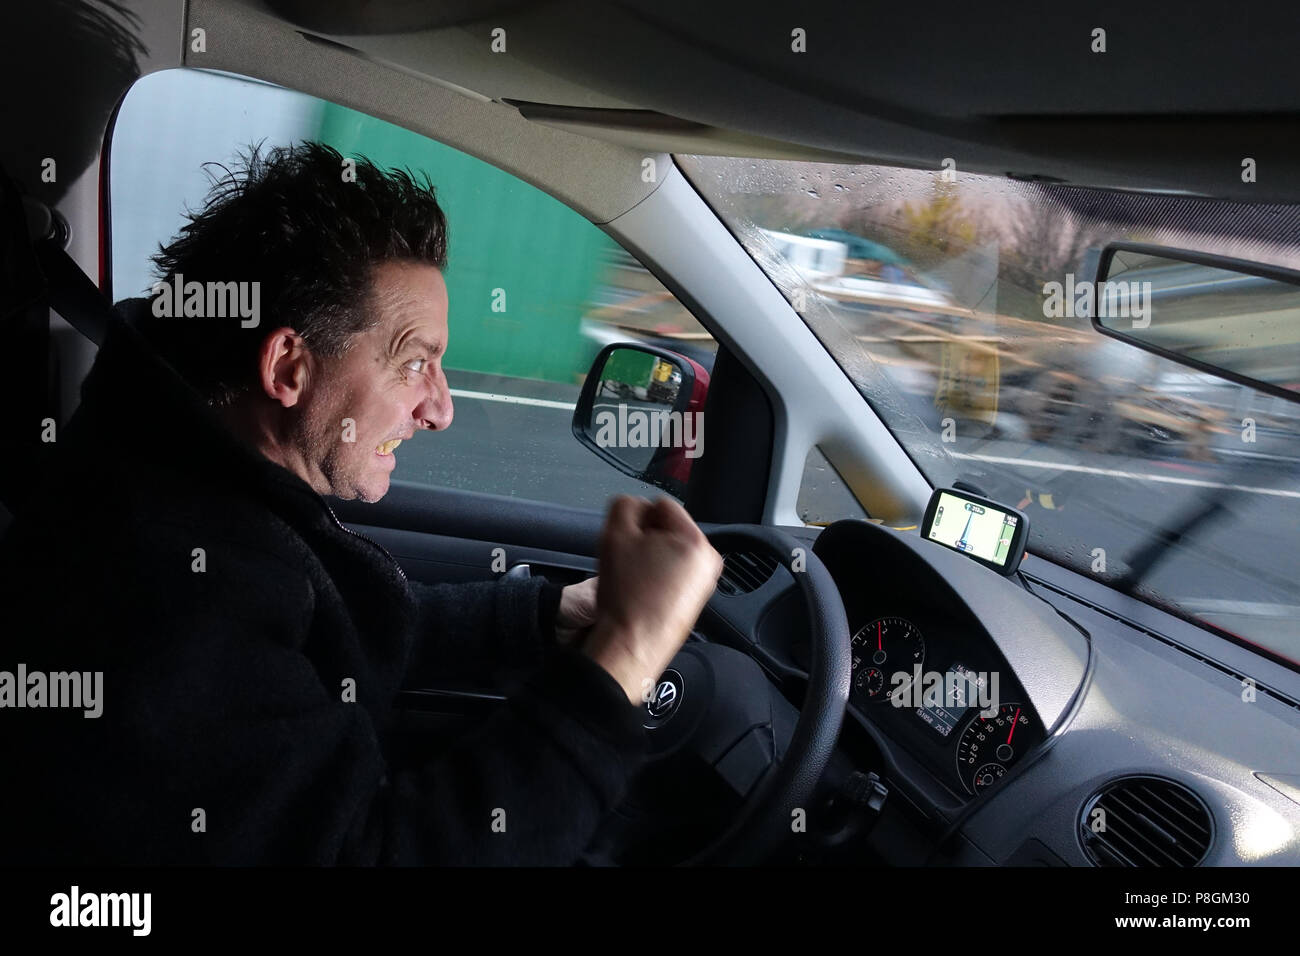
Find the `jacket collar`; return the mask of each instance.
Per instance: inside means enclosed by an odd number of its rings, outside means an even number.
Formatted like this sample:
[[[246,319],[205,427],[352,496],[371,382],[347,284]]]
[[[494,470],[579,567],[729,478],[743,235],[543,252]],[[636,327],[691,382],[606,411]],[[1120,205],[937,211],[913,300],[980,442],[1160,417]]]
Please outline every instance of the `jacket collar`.
[[[301,516],[333,516],[324,498],[296,474],[274,462],[236,435],[173,366],[165,360],[132,323],[139,310],[147,307],[148,299],[127,299],[115,306],[123,321],[112,323],[93,366],[82,385],[82,405],[69,428],[87,431],[91,443],[108,462],[128,462],[127,467],[146,467],[196,485],[227,484],[262,496]]]

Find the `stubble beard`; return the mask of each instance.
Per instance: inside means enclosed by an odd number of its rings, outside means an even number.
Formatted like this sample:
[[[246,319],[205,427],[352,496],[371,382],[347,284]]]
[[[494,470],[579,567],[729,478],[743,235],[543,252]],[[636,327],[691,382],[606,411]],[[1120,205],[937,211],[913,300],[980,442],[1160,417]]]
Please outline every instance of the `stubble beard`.
[[[359,498],[370,501],[379,499],[367,497],[361,489],[360,482],[362,470],[358,461],[360,441],[345,442],[343,420],[347,417],[333,394],[325,396],[320,405],[327,406],[308,413],[296,424],[294,441],[306,461],[315,468],[328,487],[317,491],[344,500]]]

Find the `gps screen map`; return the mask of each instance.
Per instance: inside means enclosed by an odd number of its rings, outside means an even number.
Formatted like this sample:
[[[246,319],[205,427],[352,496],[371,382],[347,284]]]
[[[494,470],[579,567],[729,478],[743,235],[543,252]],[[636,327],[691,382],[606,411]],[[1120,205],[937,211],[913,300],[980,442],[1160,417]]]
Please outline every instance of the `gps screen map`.
[[[939,492],[939,500],[926,535],[930,540],[1004,568],[1013,550],[1019,523],[1018,515],[999,509],[990,502],[979,502],[947,492]]]

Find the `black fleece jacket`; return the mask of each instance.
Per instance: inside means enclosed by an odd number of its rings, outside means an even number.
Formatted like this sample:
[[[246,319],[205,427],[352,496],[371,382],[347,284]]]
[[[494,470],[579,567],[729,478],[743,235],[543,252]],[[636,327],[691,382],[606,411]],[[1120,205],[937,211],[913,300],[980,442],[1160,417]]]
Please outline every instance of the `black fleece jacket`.
[[[0,542],[0,605],[13,625],[0,638],[0,673],[102,672],[102,715],[0,703],[0,859],[2,863],[437,864],[564,865],[576,859],[646,753],[640,715],[610,675],[579,652],[555,644],[552,626],[560,589],[539,580],[432,586],[409,581],[384,548],[343,528],[322,497],[298,477],[240,442],[133,328],[114,327],[84,385],[82,406],[58,438],[54,472]],[[480,676],[502,664],[529,669],[520,689],[480,727],[425,762],[390,768],[383,745],[396,692],[450,678]]]

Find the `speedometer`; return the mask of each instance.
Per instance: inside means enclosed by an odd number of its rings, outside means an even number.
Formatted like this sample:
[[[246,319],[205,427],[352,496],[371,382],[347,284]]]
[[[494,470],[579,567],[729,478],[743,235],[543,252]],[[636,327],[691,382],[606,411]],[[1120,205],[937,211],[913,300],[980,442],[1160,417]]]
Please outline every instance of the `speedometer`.
[[[1015,761],[1043,738],[1041,726],[1029,707],[1018,703],[1006,703],[999,706],[996,715],[986,718],[979,712],[972,718],[963,731],[959,741],[956,758],[958,774],[968,792],[978,795],[1004,776]]]
[[[925,643],[920,631],[914,624],[900,617],[884,617],[871,622],[855,633],[852,639],[852,675],[851,694],[861,700],[877,700],[888,699],[895,693],[906,688],[912,681],[915,668],[924,664]],[[897,673],[906,677],[894,679]]]

